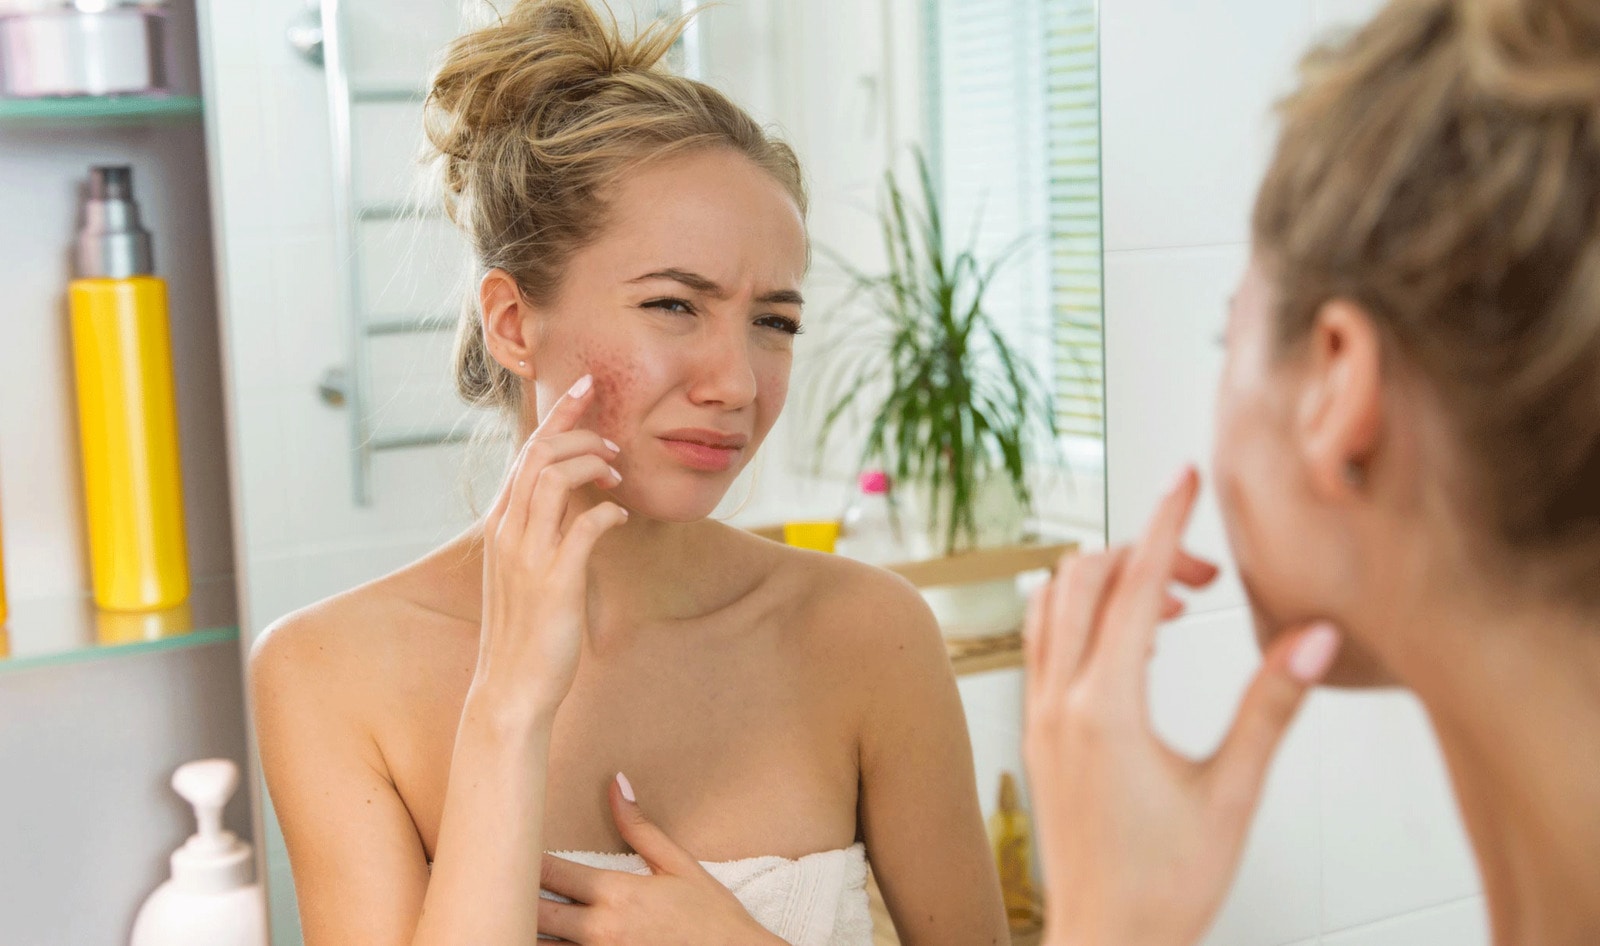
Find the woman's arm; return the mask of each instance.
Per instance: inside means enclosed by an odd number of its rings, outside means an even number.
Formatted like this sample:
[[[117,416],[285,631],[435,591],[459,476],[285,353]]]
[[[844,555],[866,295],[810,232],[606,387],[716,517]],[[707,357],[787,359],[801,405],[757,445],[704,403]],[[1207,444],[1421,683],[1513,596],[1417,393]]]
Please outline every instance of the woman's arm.
[[[537,932],[546,776],[551,722],[575,675],[587,613],[587,561],[601,535],[627,519],[622,507],[604,501],[581,512],[570,506],[574,491],[587,484],[613,488],[621,478],[609,464],[618,450],[593,432],[575,429],[594,389],[587,374],[555,404],[537,431],[526,441],[484,523],[484,594],[477,664],[458,725],[431,877],[414,826],[360,713],[361,695],[349,693],[376,645],[351,645],[363,623],[358,615],[288,622],[265,635],[252,654],[251,672],[263,766],[290,852],[307,943],[530,946]]]
[[[854,626],[871,629],[863,688],[868,697],[861,726],[859,818],[873,870],[904,946],[975,946],[1010,942],[997,872],[982,820],[969,735],[953,672],[937,623],[922,597],[905,581],[875,572],[870,593],[852,598],[852,605],[865,609]]]
[[[391,781],[375,741],[351,712],[347,688],[352,666],[329,642],[336,639],[311,616],[298,616],[274,626],[256,643],[249,668],[262,768],[290,856],[305,944],[531,944],[535,935],[548,720],[486,713],[470,695],[459,726],[439,834],[440,862],[430,878],[423,845],[407,809]]]

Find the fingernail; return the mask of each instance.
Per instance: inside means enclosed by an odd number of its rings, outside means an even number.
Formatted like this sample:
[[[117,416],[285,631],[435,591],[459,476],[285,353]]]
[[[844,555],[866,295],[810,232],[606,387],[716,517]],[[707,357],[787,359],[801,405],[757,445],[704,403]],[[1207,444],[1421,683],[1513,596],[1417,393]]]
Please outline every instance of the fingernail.
[[[634,791],[630,783],[624,773],[617,772],[616,779],[623,797],[630,803],[636,803]]]
[[[608,439],[602,438],[605,445],[613,452],[620,453],[620,447]]]
[[[592,375],[586,374],[573,384],[568,393],[572,397],[576,398],[584,396],[592,388]]]
[[[622,479],[621,473],[613,467],[608,467],[614,480],[619,483]]]
[[[1302,683],[1311,684],[1320,680],[1330,667],[1337,653],[1340,643],[1340,634],[1331,624],[1321,623],[1306,632],[1291,654],[1287,667],[1289,674]]]
[[[1192,465],[1186,463],[1179,470],[1170,483],[1166,491],[1169,494],[1178,492],[1187,482],[1193,470]]]

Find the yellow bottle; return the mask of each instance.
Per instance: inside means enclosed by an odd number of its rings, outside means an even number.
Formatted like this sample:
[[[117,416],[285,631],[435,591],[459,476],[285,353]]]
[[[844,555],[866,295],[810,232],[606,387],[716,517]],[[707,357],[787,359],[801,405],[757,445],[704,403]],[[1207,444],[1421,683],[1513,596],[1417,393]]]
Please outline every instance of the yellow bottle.
[[[1042,923],[1040,900],[1032,880],[1031,867],[1031,828],[1029,816],[1019,807],[1014,776],[1009,772],[1001,772],[998,810],[988,820],[988,831],[1001,882],[1003,898],[1009,924],[1013,930],[1033,930]]]
[[[93,594],[99,608],[116,611],[141,611],[173,607],[188,598],[189,582],[175,396],[165,281],[154,276],[149,233],[142,228],[132,194],[131,168],[95,166],[92,170],[84,225],[78,239],[78,277],[68,287]]]
[[[8,614],[8,609],[5,588],[5,582],[3,548],[3,528],[0,528],[0,659],[9,655],[9,641],[5,626]]]

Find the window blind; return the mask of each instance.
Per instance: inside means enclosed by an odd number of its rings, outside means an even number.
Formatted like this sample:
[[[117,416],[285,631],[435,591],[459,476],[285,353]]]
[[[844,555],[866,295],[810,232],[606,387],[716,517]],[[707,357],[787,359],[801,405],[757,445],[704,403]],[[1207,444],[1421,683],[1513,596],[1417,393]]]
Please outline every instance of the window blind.
[[[1097,13],[1094,0],[927,0],[930,140],[947,222],[955,240],[972,234],[980,259],[991,260],[1021,238],[1023,247],[990,289],[987,308],[1011,343],[1035,359],[1035,367],[1051,385],[1062,436],[1100,440],[1103,434],[1103,372]]]

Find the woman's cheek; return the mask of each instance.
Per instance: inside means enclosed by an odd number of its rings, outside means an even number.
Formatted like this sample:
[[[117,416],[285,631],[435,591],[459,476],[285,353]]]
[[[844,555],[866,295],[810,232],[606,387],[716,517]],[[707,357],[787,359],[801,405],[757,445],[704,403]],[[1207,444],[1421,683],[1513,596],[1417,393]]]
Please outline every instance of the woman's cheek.
[[[757,392],[755,430],[751,431],[752,446],[759,445],[772,428],[786,403],[790,377],[789,365],[785,364],[781,369],[776,368],[763,371],[757,376]]]
[[[584,427],[625,446],[635,432],[634,405],[646,383],[644,368],[638,360],[619,350],[592,345],[579,354],[581,365],[577,370],[590,372],[594,379],[594,403],[586,414]]]

